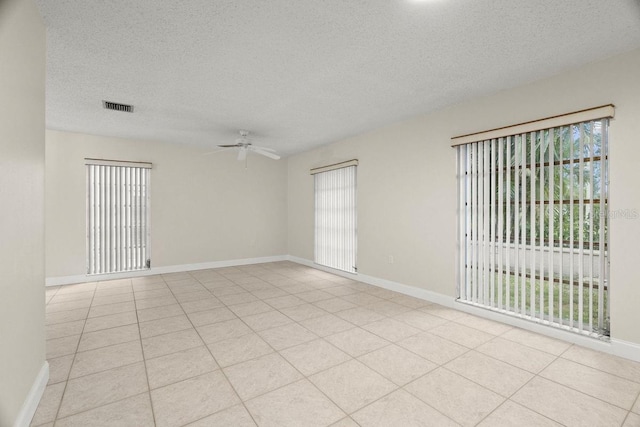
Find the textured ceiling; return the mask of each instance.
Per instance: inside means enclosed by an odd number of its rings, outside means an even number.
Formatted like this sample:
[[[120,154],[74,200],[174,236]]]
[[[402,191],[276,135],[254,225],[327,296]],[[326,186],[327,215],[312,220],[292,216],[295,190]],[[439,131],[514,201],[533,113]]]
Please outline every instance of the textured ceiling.
[[[213,146],[234,141],[238,128],[253,131],[256,144],[274,148],[286,156],[466,100],[549,76],[612,55],[640,47],[640,3],[636,0],[433,0],[429,1],[391,0],[182,0],[36,0],[46,23],[48,40],[47,128],[103,135]],[[134,114],[103,110],[102,99],[135,105]]]

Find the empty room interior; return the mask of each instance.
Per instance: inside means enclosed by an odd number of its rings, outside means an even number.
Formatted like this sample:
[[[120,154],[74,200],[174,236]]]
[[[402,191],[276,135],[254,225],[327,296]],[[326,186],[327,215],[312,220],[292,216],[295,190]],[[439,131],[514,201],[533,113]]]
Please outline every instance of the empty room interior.
[[[0,427],[123,426],[640,426],[640,289],[636,267],[640,253],[640,1],[550,0],[234,1],[1,0],[0,11]]]

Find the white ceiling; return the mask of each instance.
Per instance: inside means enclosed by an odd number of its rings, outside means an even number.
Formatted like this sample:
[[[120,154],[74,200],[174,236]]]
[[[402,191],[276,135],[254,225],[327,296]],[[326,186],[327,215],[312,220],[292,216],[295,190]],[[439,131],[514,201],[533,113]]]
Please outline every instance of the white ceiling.
[[[274,148],[286,156],[450,105],[549,76],[609,56],[640,47],[640,3],[636,0],[328,0],[134,0],[36,0],[46,23],[48,41],[47,128],[113,136],[213,146],[234,141],[238,128],[254,132],[256,144]],[[101,100],[134,104],[134,114],[103,110]]]

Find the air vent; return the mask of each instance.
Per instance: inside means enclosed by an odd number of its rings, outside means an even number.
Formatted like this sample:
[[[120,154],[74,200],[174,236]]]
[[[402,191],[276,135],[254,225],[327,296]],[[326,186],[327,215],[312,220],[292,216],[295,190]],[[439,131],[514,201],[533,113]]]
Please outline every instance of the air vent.
[[[131,105],[116,103],[108,101],[103,100],[102,102],[103,104],[103,108],[116,111],[119,111],[132,113],[133,111],[133,106]]]

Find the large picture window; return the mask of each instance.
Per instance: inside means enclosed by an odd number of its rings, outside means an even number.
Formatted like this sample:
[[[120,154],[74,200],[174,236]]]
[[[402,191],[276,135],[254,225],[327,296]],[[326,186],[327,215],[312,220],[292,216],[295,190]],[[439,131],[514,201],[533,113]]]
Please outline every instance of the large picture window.
[[[353,273],[357,272],[356,261],[357,239],[356,204],[356,179],[357,161],[354,160],[336,165],[315,169],[310,172],[314,175],[315,201],[315,262],[321,265]]]
[[[87,225],[87,274],[104,274],[140,270],[150,268],[150,215],[149,192],[151,163],[139,163],[86,159],[87,189],[87,205],[86,209]]]
[[[609,336],[608,165],[608,120],[613,114],[613,106],[607,106],[560,118],[548,119],[539,123],[521,125],[518,129],[492,131],[482,135],[465,137],[458,146],[459,216],[459,266],[458,296],[461,301],[497,310],[521,317],[595,336]]]

